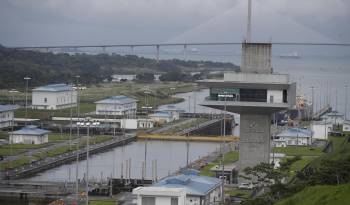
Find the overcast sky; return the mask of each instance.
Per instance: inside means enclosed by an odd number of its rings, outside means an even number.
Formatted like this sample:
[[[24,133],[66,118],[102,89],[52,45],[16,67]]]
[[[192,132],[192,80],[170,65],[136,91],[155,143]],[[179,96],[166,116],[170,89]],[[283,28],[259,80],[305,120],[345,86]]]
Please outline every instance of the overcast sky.
[[[224,41],[239,42],[243,40],[245,35],[246,13],[247,0],[0,0],[0,44],[7,46],[71,45],[84,44],[147,43],[160,42],[193,42],[204,41],[213,42]],[[303,42],[307,41],[320,42],[350,42],[350,0],[253,0],[253,40],[258,41],[274,41]]]

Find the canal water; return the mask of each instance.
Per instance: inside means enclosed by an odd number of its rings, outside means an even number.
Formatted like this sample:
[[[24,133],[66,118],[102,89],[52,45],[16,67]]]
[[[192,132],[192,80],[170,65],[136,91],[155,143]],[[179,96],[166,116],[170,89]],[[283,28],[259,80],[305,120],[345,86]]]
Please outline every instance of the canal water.
[[[89,165],[89,176],[90,180],[97,181],[111,176],[116,177],[121,177],[121,168],[123,162],[123,176],[125,177],[126,160],[131,159],[131,178],[140,178],[142,175],[142,163],[145,157],[145,146],[147,146],[147,150],[146,157],[147,161],[146,165],[147,167],[146,178],[152,179],[152,161],[157,159],[157,173],[158,177],[164,177],[173,172],[179,169],[179,167],[186,165],[186,142],[164,141],[136,141],[122,147],[117,147],[106,152],[90,156]],[[63,165],[40,173],[35,176],[27,179],[33,181],[75,181],[76,163],[74,163]],[[219,149],[219,143],[193,142],[189,142],[189,161],[194,161],[209,154],[214,151]],[[83,160],[78,163],[79,173],[79,178],[83,179],[86,168],[86,160]]]

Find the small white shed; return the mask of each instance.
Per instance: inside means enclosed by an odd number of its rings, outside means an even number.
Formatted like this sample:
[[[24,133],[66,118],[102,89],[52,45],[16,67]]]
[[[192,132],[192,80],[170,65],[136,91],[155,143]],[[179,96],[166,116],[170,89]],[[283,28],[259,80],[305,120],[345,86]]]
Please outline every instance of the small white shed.
[[[38,128],[37,127],[37,126],[30,125],[25,127],[24,127],[21,129],[13,132],[9,132],[10,136],[9,141],[10,139],[10,143],[16,144],[20,143],[25,144],[40,144],[47,143],[48,141],[48,133],[50,133],[50,131]]]

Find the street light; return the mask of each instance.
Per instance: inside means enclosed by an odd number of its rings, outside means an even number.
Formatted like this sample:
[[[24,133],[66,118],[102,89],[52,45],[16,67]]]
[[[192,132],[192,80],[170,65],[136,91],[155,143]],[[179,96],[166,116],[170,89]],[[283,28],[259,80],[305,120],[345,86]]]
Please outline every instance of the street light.
[[[14,106],[15,102],[15,94],[13,93],[17,93],[20,92],[14,89],[12,89],[8,92],[11,93],[12,93],[12,103]]]
[[[80,141],[79,130],[79,126],[77,122],[77,140],[78,140],[77,144],[77,148],[76,165],[76,201],[78,204],[79,190],[78,174],[79,168],[79,164],[78,166],[79,160],[79,147]],[[77,112],[78,122],[80,119],[79,120],[80,115],[79,98],[79,89],[78,85],[80,76],[78,75],[73,77],[77,78],[76,79],[76,82],[77,98],[76,102],[77,106]]]
[[[28,95],[27,97],[28,90],[28,86],[29,80],[32,78],[28,77],[24,77],[24,80],[26,80],[26,84],[25,97],[25,127],[27,124],[27,101]]]
[[[347,120],[347,111],[348,97],[348,85],[343,86],[345,87],[345,120]]]
[[[222,201],[225,202],[224,189],[225,175],[224,170],[224,148],[226,141],[225,143],[226,131],[226,103],[227,97],[231,98],[234,96],[231,94],[227,94],[227,92],[224,92],[224,94],[219,94],[218,97],[224,97],[224,108],[223,125],[223,130],[222,153]]]
[[[89,151],[90,147],[89,136],[89,131],[90,127],[95,127],[99,125],[100,123],[96,121],[91,121],[91,118],[87,117],[89,118],[85,118],[85,120],[80,122],[77,122],[77,125],[79,125],[82,127],[86,127],[87,129],[86,152],[87,152],[86,165],[86,200],[86,205],[90,204],[89,203],[89,199],[88,195],[89,189]]]

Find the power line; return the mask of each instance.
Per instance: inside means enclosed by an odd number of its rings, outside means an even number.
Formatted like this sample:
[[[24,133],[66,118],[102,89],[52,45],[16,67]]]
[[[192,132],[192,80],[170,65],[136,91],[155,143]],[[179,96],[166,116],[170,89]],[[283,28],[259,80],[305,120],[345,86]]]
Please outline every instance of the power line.
[[[163,46],[161,47],[172,46],[211,46],[240,45],[243,43],[239,42],[199,42],[197,43],[166,43],[134,44],[112,44],[90,45],[73,45],[51,46],[53,45],[45,46],[27,46],[9,47],[7,48],[18,49],[44,49],[65,48],[101,48],[122,47],[156,47]],[[271,44],[276,45],[297,46],[350,46],[350,43],[325,43],[319,42],[321,43],[299,42],[271,42]]]

